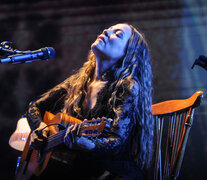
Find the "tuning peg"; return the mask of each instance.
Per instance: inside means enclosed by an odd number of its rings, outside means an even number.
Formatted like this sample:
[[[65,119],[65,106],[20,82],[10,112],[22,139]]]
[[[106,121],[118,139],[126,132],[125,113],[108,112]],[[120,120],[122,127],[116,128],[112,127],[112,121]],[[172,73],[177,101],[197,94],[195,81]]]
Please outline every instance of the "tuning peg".
[[[105,120],[106,122],[106,126],[107,128],[111,128],[111,125],[113,121],[114,120],[110,118],[106,118]]]

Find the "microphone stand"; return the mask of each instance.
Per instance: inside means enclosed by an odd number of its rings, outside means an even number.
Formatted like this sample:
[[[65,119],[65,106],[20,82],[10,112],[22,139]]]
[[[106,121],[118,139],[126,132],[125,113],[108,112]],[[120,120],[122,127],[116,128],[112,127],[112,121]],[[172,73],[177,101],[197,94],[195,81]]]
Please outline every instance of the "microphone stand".
[[[11,47],[10,44],[12,44],[11,42],[5,41],[0,44],[0,56],[7,56],[2,59],[0,59],[0,63],[9,63],[14,64],[25,63],[29,63],[34,61],[38,61],[45,60],[47,61],[55,56],[55,52],[54,48],[50,47],[45,47],[37,50],[31,51],[30,50],[26,51],[20,51],[16,49],[14,51]]]
[[[199,65],[200,66],[206,70],[207,70],[207,57],[203,56],[205,55],[200,55],[198,59],[197,58],[192,66],[192,70],[193,69],[195,65]]]
[[[10,45],[13,43],[8,41],[3,41],[2,43],[1,41],[0,48],[0,56],[2,56],[6,57],[10,55],[18,54],[22,54],[20,53],[22,52],[16,49],[14,51]]]

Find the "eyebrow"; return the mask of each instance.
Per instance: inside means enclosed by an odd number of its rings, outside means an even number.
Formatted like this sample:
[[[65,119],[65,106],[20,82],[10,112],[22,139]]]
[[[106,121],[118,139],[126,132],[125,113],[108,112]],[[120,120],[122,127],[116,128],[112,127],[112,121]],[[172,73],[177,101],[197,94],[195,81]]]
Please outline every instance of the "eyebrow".
[[[125,32],[121,29],[117,28],[119,29],[111,29],[115,31],[115,32],[120,31],[121,31],[121,33],[125,34]]]
[[[124,34],[124,31],[123,30],[118,28],[119,29],[113,29],[113,26],[108,29],[116,31],[122,31]]]
[[[123,33],[125,32],[121,29],[115,29],[115,31],[122,31]]]

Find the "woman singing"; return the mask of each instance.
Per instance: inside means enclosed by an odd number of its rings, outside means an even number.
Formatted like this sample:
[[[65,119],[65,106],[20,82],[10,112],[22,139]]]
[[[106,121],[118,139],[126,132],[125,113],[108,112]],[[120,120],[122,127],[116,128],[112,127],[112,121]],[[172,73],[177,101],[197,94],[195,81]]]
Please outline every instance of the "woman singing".
[[[143,175],[142,170],[150,167],[151,163],[153,149],[152,145],[153,141],[154,127],[151,111],[152,76],[149,51],[146,42],[143,37],[133,26],[126,24],[117,24],[103,31],[91,46],[91,50],[89,53],[88,60],[79,71],[58,85],[41,96],[41,98],[30,104],[27,114],[28,121],[32,130],[41,129],[47,125],[41,120],[46,110],[54,114],[61,112],[79,119],[82,121],[100,118],[112,119],[112,124],[109,130],[96,137],[78,136],[76,134],[78,125],[74,124],[68,126],[64,139],[65,144],[64,148],[56,148],[53,158],[60,159],[62,153],[66,167],[61,169],[56,163],[57,170],[49,173],[51,177],[55,177],[55,174],[64,174],[65,179],[143,179]],[[37,144],[42,141],[33,130],[32,137],[33,144]],[[48,137],[48,126],[42,132],[43,136]],[[48,167],[42,175],[42,177],[46,176],[50,166],[48,163]]]

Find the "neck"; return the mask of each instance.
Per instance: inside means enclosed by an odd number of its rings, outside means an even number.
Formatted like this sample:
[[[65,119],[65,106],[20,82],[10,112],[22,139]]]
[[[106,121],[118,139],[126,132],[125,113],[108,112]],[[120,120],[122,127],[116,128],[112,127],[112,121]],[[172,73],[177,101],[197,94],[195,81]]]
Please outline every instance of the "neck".
[[[111,67],[113,66],[116,61],[112,60],[107,60],[109,59],[105,60],[101,60],[97,58],[96,65],[95,73],[94,76],[94,80],[103,80],[102,77],[102,76],[104,73],[105,72]]]
[[[97,59],[96,63],[96,67],[94,76],[94,80],[102,80],[102,76],[103,74],[107,69],[105,62],[104,64],[103,61],[98,61]]]

